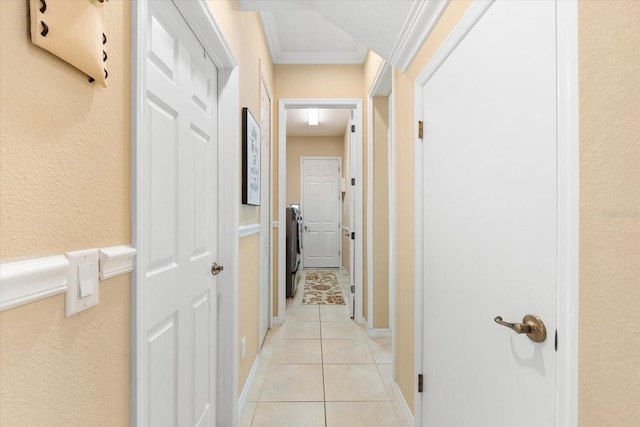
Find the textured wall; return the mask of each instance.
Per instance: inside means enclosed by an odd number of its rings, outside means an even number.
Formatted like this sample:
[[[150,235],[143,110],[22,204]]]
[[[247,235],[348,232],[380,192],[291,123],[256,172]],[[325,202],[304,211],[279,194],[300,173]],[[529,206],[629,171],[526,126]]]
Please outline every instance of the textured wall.
[[[581,426],[640,426],[640,420],[640,272],[640,1],[580,1],[579,7],[580,185],[580,289],[579,420]]]
[[[29,258],[100,246],[111,246],[130,242],[129,140],[130,126],[130,91],[129,4],[114,2],[104,7],[108,41],[108,88],[89,83],[86,75],[30,42],[26,0],[2,0],[0,4],[0,76],[1,86],[0,109],[1,166],[0,171],[0,189],[2,197],[0,208],[0,258],[4,262],[18,258]]]
[[[113,0],[105,6],[109,76],[107,88],[88,83],[87,76],[45,51],[31,44],[28,29],[28,2],[23,0],[2,0],[0,4],[0,256],[1,262],[64,253],[72,250],[130,244],[130,46],[130,4]],[[130,311],[130,276],[126,275],[100,283],[100,304],[71,318],[64,318],[64,296],[60,295],[0,313],[0,424],[4,426],[56,426],[82,425],[103,426],[127,425],[129,417]]]
[[[241,393],[250,371],[258,354],[259,298],[259,234],[253,234],[253,235],[241,238],[239,244],[239,257],[240,261],[239,276],[239,305],[240,309],[239,316],[239,341],[246,336],[246,355],[243,360],[239,350],[239,376],[238,380],[239,388],[238,392]]]
[[[130,396],[130,275],[125,275],[100,283],[100,304],[95,307],[68,318],[64,317],[64,295],[60,295],[0,313],[0,398],[0,426],[124,426],[129,424]]]

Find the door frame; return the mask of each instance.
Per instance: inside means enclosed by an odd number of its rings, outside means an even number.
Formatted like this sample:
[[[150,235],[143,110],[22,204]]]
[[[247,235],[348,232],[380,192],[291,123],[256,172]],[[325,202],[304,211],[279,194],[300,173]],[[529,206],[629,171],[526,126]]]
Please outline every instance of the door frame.
[[[557,69],[557,153],[558,167],[557,286],[559,346],[557,366],[556,426],[578,426],[578,347],[579,319],[578,313],[579,269],[579,179],[578,88],[578,37],[577,0],[556,1]],[[422,226],[424,193],[422,167],[423,145],[418,136],[417,122],[423,120],[422,101],[422,92],[425,85],[494,2],[476,0],[469,8],[415,81],[415,129],[414,134],[415,160],[415,211],[414,236],[423,236]],[[416,238],[414,263],[415,315],[414,353],[415,357],[414,380],[416,385],[418,374],[423,373],[423,282],[424,274],[422,262],[424,251],[423,240]],[[422,395],[414,384],[414,412],[416,425],[422,425]]]
[[[266,77],[262,68],[262,61],[260,61],[260,80],[259,85],[263,85],[269,98],[270,127],[269,138],[269,211],[268,221],[269,245],[268,257],[269,271],[268,281],[269,291],[267,305],[268,317],[267,330],[273,328],[273,318],[272,314],[273,310],[273,225],[274,227],[273,218],[273,147],[274,143],[273,136],[273,94]],[[261,344],[259,341],[258,348],[261,348]]]
[[[304,202],[303,204],[304,181],[303,164],[304,160],[337,160],[339,164],[338,181],[338,188],[342,172],[342,156],[305,156],[300,158],[300,205],[304,220]],[[340,265],[342,265],[341,260],[342,248],[341,250],[342,240],[342,198],[339,201],[339,233],[338,235],[340,251]],[[304,262],[304,252],[301,261],[301,267],[305,269]],[[339,194],[341,194],[339,187],[338,189]],[[303,249],[305,247],[303,239]]]
[[[238,64],[229,45],[206,0],[197,0],[188,2],[172,1],[218,69],[218,143],[219,166],[218,171],[219,187],[231,190],[219,192],[219,262],[226,267],[218,282],[218,312],[217,401],[218,425],[233,425],[237,424],[238,366],[238,323],[236,319],[238,310],[238,217],[239,195],[239,144],[223,142],[228,141],[239,141],[239,83]],[[144,137],[143,121],[146,108],[143,95],[146,57],[140,47],[146,44],[148,31],[147,12],[147,2],[140,1],[131,3],[131,203],[132,245],[139,252],[134,264],[131,293],[131,410],[130,421],[132,426],[141,425],[139,406],[142,388],[138,380],[143,367],[138,357],[138,350],[143,344],[141,291],[144,278],[137,267],[141,251],[138,242],[143,241],[146,219],[142,216],[139,200],[142,196],[142,183],[145,160],[138,144]]]
[[[393,360],[392,367],[395,376],[395,355],[396,291],[396,199],[395,152],[395,116],[394,112],[395,104],[394,98],[395,82],[395,77],[392,66],[385,61],[380,64],[367,96],[367,127],[368,131],[367,140],[367,204],[366,208],[368,244],[366,252],[367,260],[367,288],[368,292],[367,317],[367,331],[370,336],[382,336],[386,335],[386,330],[374,330],[373,325],[374,310],[373,267],[374,263],[373,256],[373,207],[375,195],[373,189],[373,185],[375,178],[373,167],[374,123],[373,116],[373,98],[377,96],[388,96],[389,104],[388,116],[389,124],[387,139],[388,151],[388,198],[389,202],[388,213],[389,228],[388,233],[389,248],[388,257],[389,313],[389,331],[392,337],[392,344]]]
[[[356,297],[354,319],[359,323],[364,323],[362,312],[363,231],[363,184],[362,161],[363,124],[362,99],[339,98],[331,99],[315,99],[311,98],[301,99],[285,98],[278,101],[278,138],[277,142],[278,156],[278,227],[280,231],[278,235],[278,314],[277,319],[278,323],[283,323],[285,319],[286,305],[285,276],[285,247],[286,207],[286,110],[314,108],[327,109],[346,109],[355,111],[354,119],[356,128],[355,134],[356,148],[355,170],[350,172],[356,180],[354,195],[356,208],[355,219],[352,229],[355,233],[356,265],[352,267],[355,277]]]

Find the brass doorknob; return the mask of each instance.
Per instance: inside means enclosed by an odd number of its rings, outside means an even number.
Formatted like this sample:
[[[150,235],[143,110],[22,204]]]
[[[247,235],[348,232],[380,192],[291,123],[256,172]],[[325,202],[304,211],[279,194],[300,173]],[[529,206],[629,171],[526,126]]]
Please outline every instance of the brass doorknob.
[[[495,322],[501,325],[509,328],[520,334],[525,333],[529,338],[529,339],[535,342],[544,342],[546,338],[546,327],[540,318],[535,315],[528,314],[524,316],[522,323],[511,323],[503,321],[502,317],[498,316],[494,318]]]
[[[212,275],[215,275],[213,276],[220,274],[224,269],[224,267],[220,265],[218,265],[216,261],[212,264],[211,271]]]

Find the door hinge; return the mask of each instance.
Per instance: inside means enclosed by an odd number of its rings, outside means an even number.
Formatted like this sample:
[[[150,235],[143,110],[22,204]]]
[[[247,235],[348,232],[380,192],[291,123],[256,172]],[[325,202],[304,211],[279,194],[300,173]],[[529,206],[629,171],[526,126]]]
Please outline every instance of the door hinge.
[[[355,178],[351,178],[351,185],[354,186],[356,185],[356,180]]]
[[[355,285],[351,285],[351,286],[350,290],[352,294],[355,294]]]
[[[418,374],[418,392],[421,393],[423,392],[423,374]]]
[[[351,125],[351,132],[354,133],[355,133],[356,129],[355,125]]]
[[[557,353],[558,347],[558,333],[556,328],[555,333],[555,338],[554,340],[555,350]]]
[[[423,121],[418,121],[418,137],[419,139],[423,139]]]
[[[351,232],[351,239],[354,240],[355,240],[355,232]]]

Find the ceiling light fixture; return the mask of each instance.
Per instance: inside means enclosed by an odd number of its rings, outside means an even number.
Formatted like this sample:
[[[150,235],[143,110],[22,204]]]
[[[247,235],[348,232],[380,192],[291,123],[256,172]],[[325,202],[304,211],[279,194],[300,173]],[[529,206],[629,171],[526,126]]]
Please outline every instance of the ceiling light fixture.
[[[319,125],[319,110],[316,108],[312,108],[308,109],[308,125],[312,126],[316,126]]]

